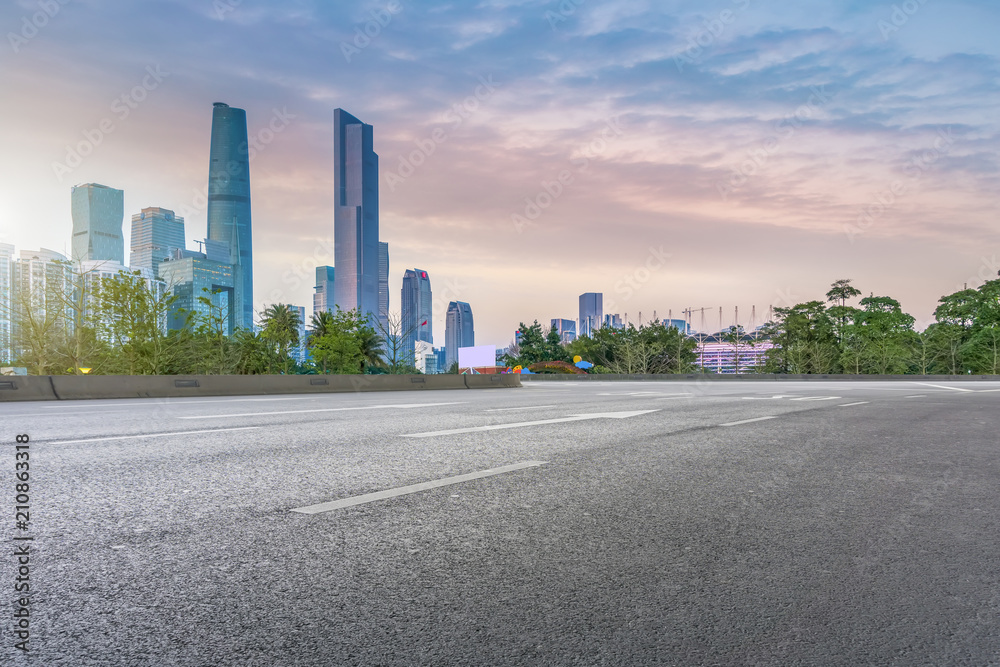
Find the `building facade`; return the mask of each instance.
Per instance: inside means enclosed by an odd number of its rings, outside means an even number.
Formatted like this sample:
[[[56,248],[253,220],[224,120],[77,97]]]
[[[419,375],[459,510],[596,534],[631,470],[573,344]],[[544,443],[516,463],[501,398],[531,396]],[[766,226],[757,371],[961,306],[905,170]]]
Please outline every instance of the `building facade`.
[[[449,370],[453,364],[458,362],[458,348],[475,346],[474,321],[470,304],[459,301],[453,301],[449,303],[446,315],[445,358],[445,371]]]
[[[387,328],[387,323],[389,308],[389,285],[388,281],[389,271],[389,250],[388,243],[384,242],[379,242],[379,272],[378,295],[378,317],[383,329]]]
[[[335,268],[330,266],[317,266],[315,272],[316,280],[314,288],[313,303],[313,310],[314,314],[322,312],[335,312],[334,294]]]
[[[230,255],[226,263],[232,265],[234,298],[233,321],[237,327],[252,328],[254,320],[251,203],[248,138],[246,111],[218,102],[213,105],[207,211],[209,239],[224,243]]]
[[[560,342],[564,344],[572,342],[576,337],[576,323],[574,320],[564,319],[551,319],[551,328],[556,330],[560,337]]]
[[[23,338],[25,325],[37,329],[43,327],[56,331],[70,333],[74,330],[76,319],[73,306],[74,296],[74,271],[70,260],[60,253],[43,248],[36,251],[22,250],[18,259],[12,263],[10,299],[11,339],[11,356],[16,357],[21,353],[17,341]]]
[[[415,349],[415,341],[424,341],[428,343],[433,343],[432,300],[432,293],[430,280],[427,272],[420,269],[407,269],[404,274],[401,295],[401,329],[402,345],[405,358],[412,361]]]
[[[378,164],[378,157],[373,148],[373,126],[364,123],[340,108],[334,110],[334,188],[335,194],[334,233],[336,277],[334,291],[334,301],[343,310],[359,309],[362,315],[379,316],[379,284],[380,278],[379,253]]]
[[[12,339],[13,279],[15,256],[15,245],[0,243],[0,366],[8,366],[13,360]]]
[[[140,213],[131,215],[130,266],[135,269],[145,269],[151,271],[153,276],[157,276],[159,264],[164,260],[173,256],[176,250],[185,248],[185,237],[184,218],[176,215],[172,210],[158,207],[148,207],[142,209]]]
[[[93,183],[74,186],[71,193],[71,210],[73,226],[73,233],[71,247],[72,261],[77,262],[91,260],[104,260],[124,264],[125,260],[122,228],[124,216],[124,191]]]
[[[178,298],[168,318],[168,329],[183,329],[187,325],[186,312],[204,318],[213,318],[221,320],[223,332],[230,336],[238,326],[237,315],[241,305],[236,299],[235,266],[221,260],[228,257],[225,243],[206,245],[206,253],[187,250],[177,251],[174,258],[159,264],[159,275],[169,291]],[[202,302],[198,297],[205,297],[210,301],[210,305]]]
[[[595,331],[602,326],[604,318],[603,309],[603,293],[584,293],[579,298],[579,319],[578,336],[590,336]]]

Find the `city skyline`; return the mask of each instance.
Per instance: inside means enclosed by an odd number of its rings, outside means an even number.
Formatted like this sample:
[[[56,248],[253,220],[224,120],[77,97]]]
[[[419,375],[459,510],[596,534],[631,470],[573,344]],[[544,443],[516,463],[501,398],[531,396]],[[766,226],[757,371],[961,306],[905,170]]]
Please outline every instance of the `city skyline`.
[[[987,26],[996,24],[997,8],[983,3],[924,4],[913,14],[894,20],[892,6],[808,2],[778,11],[741,2],[712,7],[678,3],[580,5],[564,16],[558,5],[402,8],[363,49],[352,42],[376,9],[226,5],[226,12],[193,3],[171,3],[153,13],[170,38],[144,35],[142,18],[112,3],[64,6],[28,43],[6,47],[0,81],[18,99],[75,101],[0,109],[12,158],[2,167],[5,186],[0,203],[0,240],[22,249],[49,248],[69,254],[70,186],[93,181],[124,190],[126,215],[152,205],[172,209],[187,221],[188,240],[207,236],[204,193],[205,107],[220,98],[247,110],[254,182],[255,310],[270,302],[309,303],[315,266],[333,263],[329,208],[333,205],[330,115],[336,107],[351,109],[379,129],[382,237],[393,245],[393,266],[428,266],[444,299],[476,305],[479,337],[504,346],[519,321],[572,318],[582,288],[604,292],[607,312],[677,317],[683,308],[787,306],[823,293],[833,280],[850,277],[863,292],[894,296],[926,327],[938,297],[997,274],[997,169],[997,47]],[[277,61],[244,45],[283,35],[292,46]],[[0,19],[16,33],[30,8],[17,4],[0,10]],[[122,38],[115,50],[101,48],[112,33]],[[519,44],[531,45],[522,55],[500,58]],[[399,286],[401,269],[388,282]]]

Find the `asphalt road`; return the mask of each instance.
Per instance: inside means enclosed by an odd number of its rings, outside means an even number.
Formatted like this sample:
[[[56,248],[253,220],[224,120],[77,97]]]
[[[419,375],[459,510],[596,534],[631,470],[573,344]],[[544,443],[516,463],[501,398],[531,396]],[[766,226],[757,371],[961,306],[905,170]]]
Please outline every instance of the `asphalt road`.
[[[520,389],[259,397],[1,404],[0,512],[6,557],[0,558],[0,664],[57,665],[1000,665],[1000,383],[534,383]],[[18,571],[13,537],[30,535],[30,657],[13,648],[13,580]],[[30,526],[15,529],[15,442],[17,433],[30,434]]]

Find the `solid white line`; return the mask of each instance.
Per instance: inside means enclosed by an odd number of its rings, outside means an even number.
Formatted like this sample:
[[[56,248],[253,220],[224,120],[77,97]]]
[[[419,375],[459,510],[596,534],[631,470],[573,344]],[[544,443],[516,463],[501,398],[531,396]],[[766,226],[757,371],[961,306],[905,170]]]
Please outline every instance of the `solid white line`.
[[[904,398],[922,398],[927,396],[925,395],[913,395],[909,396],[905,396]]]
[[[845,404],[840,404],[839,407],[847,407],[866,404],[867,404],[871,403],[867,401],[862,401],[853,403]]]
[[[1000,389],[990,389],[986,390],[976,390],[978,394],[979,393],[1000,392]]]
[[[776,416],[766,416],[762,417],[721,424],[718,426],[728,427],[762,421],[769,420],[777,418]]]
[[[689,395],[677,395],[679,396],[674,396],[660,397],[653,400],[674,400],[688,398],[692,397]]]
[[[499,409],[488,409],[484,411],[486,412],[514,411],[516,410],[539,409],[557,407],[554,405],[544,405],[540,406],[530,406],[518,407]]]
[[[964,388],[947,386],[928,383],[920,382],[913,382],[915,384],[937,388],[965,392],[972,392],[975,390]]]
[[[258,425],[257,426],[241,427],[201,430],[178,432],[170,432],[122,436],[106,437],[74,440],[56,441],[47,444],[71,444],[128,439],[134,439],[195,434],[225,432],[232,431],[258,429]]]
[[[458,434],[489,431],[559,423],[571,422],[604,418],[614,418],[619,419],[651,413],[659,410],[647,410],[641,411],[610,413],[602,413],[583,415],[573,415],[568,417],[504,424],[446,430],[403,435],[402,437],[409,437],[420,438],[444,435]]]
[[[496,475],[527,468],[545,465],[546,461],[528,461],[524,462],[436,480],[358,496],[293,509],[289,511],[305,514],[315,514],[391,498]]]
[[[210,415],[181,416],[177,419],[213,419],[238,417],[314,413],[379,409],[409,409],[460,404],[464,402],[450,402],[448,403],[413,404],[401,404],[375,405],[351,407],[316,409],[263,412]]]

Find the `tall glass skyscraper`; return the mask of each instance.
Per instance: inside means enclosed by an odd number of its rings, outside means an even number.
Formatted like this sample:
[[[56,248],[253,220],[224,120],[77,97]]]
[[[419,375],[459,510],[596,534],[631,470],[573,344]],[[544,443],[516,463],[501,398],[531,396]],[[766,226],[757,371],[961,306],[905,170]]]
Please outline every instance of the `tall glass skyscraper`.
[[[471,347],[475,345],[474,336],[474,325],[472,311],[469,303],[458,301],[453,301],[449,303],[446,316],[445,355],[445,366],[444,373],[451,369],[452,364],[458,361],[458,347]]]
[[[234,322],[236,327],[252,328],[254,319],[253,296],[252,234],[249,159],[246,111],[218,102],[214,104],[211,139],[207,218],[208,218],[208,239],[225,242],[229,248],[234,280]]]
[[[154,277],[158,276],[158,267],[164,259],[172,257],[176,249],[185,249],[184,217],[176,216],[172,210],[156,207],[142,208],[140,213],[132,215],[130,267],[134,269],[149,269]]]
[[[389,258],[388,243],[379,242],[379,273],[378,294],[379,304],[378,317],[384,328],[387,324],[387,320],[389,308],[389,288],[388,284],[389,264]]]
[[[380,271],[379,262],[378,157],[373,149],[373,127],[364,123],[340,108],[334,110],[334,163],[335,209],[334,232],[336,273],[335,277],[334,300],[343,310],[359,308],[362,314],[379,318],[379,287]]]
[[[72,247],[72,260],[78,262],[90,260],[102,260],[124,264],[124,241],[122,231],[124,212],[124,191],[93,183],[73,186],[71,196],[71,206],[73,226]]]
[[[412,363],[416,341],[424,341],[433,344],[432,319],[432,294],[430,280],[427,272],[420,269],[407,269],[404,274],[401,295],[401,307],[403,343],[403,349],[406,357]]]
[[[603,293],[584,293],[579,298],[579,327],[578,331],[580,336],[590,336],[594,331],[602,326],[604,317],[603,312]]]
[[[313,304],[313,310],[314,314],[327,311],[331,312],[335,312],[335,303],[333,297],[333,288],[335,281],[335,268],[330,266],[317,266],[315,270],[316,282],[314,287]]]

